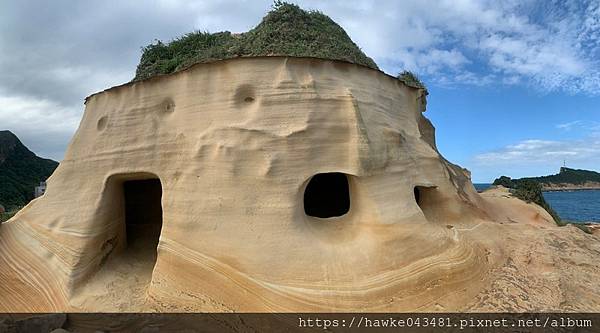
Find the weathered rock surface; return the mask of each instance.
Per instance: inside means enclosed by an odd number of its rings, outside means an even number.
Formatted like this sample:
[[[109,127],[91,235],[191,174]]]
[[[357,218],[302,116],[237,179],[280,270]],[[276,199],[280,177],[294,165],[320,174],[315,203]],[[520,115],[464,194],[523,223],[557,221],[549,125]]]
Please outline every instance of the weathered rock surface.
[[[0,311],[359,311],[566,310],[600,311],[598,288],[592,284],[600,274],[600,244],[595,237],[572,228],[557,228],[544,210],[500,193],[476,194],[467,171],[446,161],[436,150],[433,125],[422,115],[425,103],[423,91],[409,87],[379,71],[347,63],[304,58],[266,57],[237,59],[197,65],[182,72],[113,88],[87,98],[85,114],[63,161],[48,182],[47,194],[31,203],[0,229]],[[319,173],[326,179],[333,173],[344,176],[324,185],[318,200],[343,210],[344,192],[349,193],[349,210],[337,217],[322,218],[306,215],[306,189]],[[151,220],[162,216],[162,224],[130,223],[132,219]]]

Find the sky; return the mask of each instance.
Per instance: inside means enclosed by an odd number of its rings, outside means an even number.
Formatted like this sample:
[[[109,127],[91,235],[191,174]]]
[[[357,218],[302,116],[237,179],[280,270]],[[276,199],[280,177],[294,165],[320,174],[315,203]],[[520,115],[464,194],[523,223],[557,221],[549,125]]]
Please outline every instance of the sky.
[[[394,0],[362,1],[333,0],[329,1],[291,1],[306,9],[320,10],[342,26],[353,40],[388,74],[395,75],[404,69],[416,72],[429,88],[428,109],[426,113],[436,127],[438,148],[447,159],[471,170],[473,182],[490,182],[501,174],[516,177],[555,174],[564,162],[568,167],[600,170],[600,0],[580,1],[494,1],[450,0],[446,1]],[[132,80],[143,47],[157,40],[167,41],[193,30],[244,32],[255,26],[271,7],[272,1],[193,0],[115,1],[33,1],[0,1],[0,130],[10,129],[33,151],[40,156],[61,160],[83,114],[85,96]]]

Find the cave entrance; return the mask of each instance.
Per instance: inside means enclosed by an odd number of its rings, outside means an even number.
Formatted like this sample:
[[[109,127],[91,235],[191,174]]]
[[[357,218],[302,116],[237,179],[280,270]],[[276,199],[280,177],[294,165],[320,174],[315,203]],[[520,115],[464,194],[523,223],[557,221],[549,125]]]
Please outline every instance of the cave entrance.
[[[162,198],[163,192],[161,182],[156,175],[144,172],[112,175],[108,178],[103,195],[99,217],[107,227],[106,239],[100,247],[93,249],[100,252],[99,267],[93,273],[93,278],[87,279],[77,292],[92,304],[104,304],[108,306],[98,308],[106,313],[116,310],[127,312],[138,312],[146,306],[148,289],[151,284],[152,276],[158,257],[158,246],[163,220]]]
[[[331,173],[322,173],[314,175],[310,180],[306,187],[304,194],[304,210],[306,215],[319,218],[329,218],[342,216],[349,212],[350,206],[350,195],[348,177],[342,173],[333,172]]]
[[[125,210],[124,214],[125,220],[127,247],[126,252],[142,252],[156,259],[156,251],[159,241],[162,225],[162,187],[159,179],[155,178],[154,179],[134,180],[123,181],[124,206]]]
[[[441,199],[436,186],[414,186],[414,197],[417,204],[427,219],[432,220],[437,218],[438,211],[441,203]]]

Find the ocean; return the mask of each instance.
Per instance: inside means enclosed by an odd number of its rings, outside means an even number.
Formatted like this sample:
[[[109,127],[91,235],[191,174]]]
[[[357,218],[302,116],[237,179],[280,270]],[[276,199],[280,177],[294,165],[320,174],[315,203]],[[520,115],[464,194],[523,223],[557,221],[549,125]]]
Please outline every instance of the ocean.
[[[558,214],[562,219],[577,222],[595,222],[600,223],[600,190],[581,190],[579,191],[549,192],[543,192],[544,197],[550,205]],[[484,190],[491,186],[491,184],[473,184],[478,191]]]

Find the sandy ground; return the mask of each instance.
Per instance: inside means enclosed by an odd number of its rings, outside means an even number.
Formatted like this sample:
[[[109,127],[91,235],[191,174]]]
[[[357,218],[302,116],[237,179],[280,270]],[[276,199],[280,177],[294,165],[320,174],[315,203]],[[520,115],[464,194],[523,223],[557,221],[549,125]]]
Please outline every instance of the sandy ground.
[[[156,242],[153,240],[157,230],[148,230],[146,236],[129,242],[127,248],[109,258],[99,271],[82,287],[77,290],[72,300],[73,311],[114,312],[147,312],[152,310],[147,301],[147,291],[156,259]]]
[[[492,278],[490,285],[479,293],[475,300],[464,309],[470,311],[498,311],[502,312],[541,311],[569,311],[596,312],[600,311],[600,289],[597,283],[600,279],[600,236],[597,232],[593,235],[587,234],[573,226],[558,227],[553,223],[544,219],[544,212],[540,211],[538,216],[527,219],[522,210],[530,206],[517,199],[510,197],[504,188],[485,191],[481,196],[501,209],[507,209],[511,212],[509,220],[501,224],[486,223],[480,226],[477,237],[481,239],[487,235],[490,239],[500,237],[506,250],[504,264],[489,273]]]

